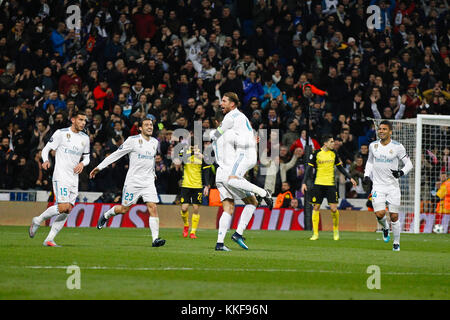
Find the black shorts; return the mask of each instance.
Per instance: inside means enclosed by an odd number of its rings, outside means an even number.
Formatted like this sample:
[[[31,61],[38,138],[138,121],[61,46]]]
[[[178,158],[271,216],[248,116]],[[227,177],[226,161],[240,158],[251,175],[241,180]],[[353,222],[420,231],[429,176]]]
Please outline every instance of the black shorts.
[[[314,185],[312,189],[312,204],[322,204],[324,198],[326,197],[328,201],[328,204],[334,203],[338,204],[338,194],[336,186],[335,186]]]
[[[191,188],[181,187],[180,198],[180,203],[182,204],[187,203],[192,204],[196,204],[200,205],[202,204],[203,196],[203,189],[201,188]]]

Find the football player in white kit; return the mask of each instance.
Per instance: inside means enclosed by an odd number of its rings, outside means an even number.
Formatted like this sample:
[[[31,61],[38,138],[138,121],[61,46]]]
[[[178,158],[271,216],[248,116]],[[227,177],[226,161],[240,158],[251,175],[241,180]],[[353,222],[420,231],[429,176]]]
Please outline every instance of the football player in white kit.
[[[135,204],[140,197],[142,197],[147,206],[150,215],[149,220],[149,225],[153,240],[152,247],[159,247],[165,245],[165,240],[159,237],[159,219],[156,205],[159,201],[155,184],[155,157],[158,147],[158,140],[152,137],[153,129],[153,123],[151,119],[142,119],[139,125],[140,134],[128,137],[122,145],[114,152],[107,157],[95,168],[90,172],[90,179],[95,178],[96,174],[125,155],[129,153],[129,167],[124,184],[122,195],[122,204],[113,207],[100,216],[96,228],[101,229],[105,224],[109,218],[118,214],[124,214],[128,212],[131,205]]]
[[[228,184],[234,188],[253,193],[257,196],[258,200],[263,199],[271,210],[273,206],[273,200],[269,191],[259,187],[243,178],[246,172],[254,167],[257,162],[257,153],[256,140],[252,128],[248,119],[243,113],[238,110],[239,100],[237,95],[232,92],[226,92],[223,97],[221,103],[222,110],[225,115],[221,124],[216,130],[212,131],[210,137],[212,140],[217,139],[227,131],[232,130],[234,137],[236,153],[235,161],[231,168],[230,174],[228,178]]]
[[[235,148],[235,140],[236,136],[234,130],[227,130],[224,134],[219,136],[212,144],[215,155],[215,161],[219,166],[216,172],[216,185],[219,191],[223,208],[223,212],[219,221],[218,236],[215,251],[232,251],[224,245],[224,240],[231,222],[232,215],[234,211],[234,201],[241,199],[246,204],[241,215],[239,223],[235,233],[230,238],[247,251],[248,247],[245,243],[245,238],[242,236],[255,210],[258,205],[258,201],[253,193],[229,185],[229,177],[233,169],[237,156],[237,151]],[[217,125],[221,118],[219,113],[216,117]]]
[[[390,240],[389,231],[389,227],[386,218],[386,203],[388,203],[388,208],[390,215],[393,237],[393,251],[400,251],[400,239],[401,225],[398,216],[401,200],[401,193],[398,179],[402,176],[407,174],[413,167],[411,160],[409,158],[403,145],[391,138],[393,128],[391,122],[385,120],[380,123],[378,130],[378,134],[380,139],[373,142],[369,145],[369,154],[364,173],[366,183],[373,182],[372,191],[372,204],[379,223],[382,225],[383,233],[383,239],[386,243]],[[399,171],[399,159],[404,163],[404,167]]]
[[[82,132],[86,124],[86,116],[84,112],[78,111],[73,114],[71,118],[72,123],[71,127],[57,130],[42,150],[43,169],[47,170],[50,168],[49,155],[50,150],[56,150],[55,162],[55,166],[52,178],[53,186],[53,190],[55,197],[55,204],[38,216],[33,218],[29,231],[29,237],[34,237],[41,223],[50,218],[57,216],[53,223],[50,231],[43,244],[44,246],[59,247],[53,240],[63,227],[78,195],[78,175],[82,172],[83,168],[89,164],[90,144],[89,136]]]

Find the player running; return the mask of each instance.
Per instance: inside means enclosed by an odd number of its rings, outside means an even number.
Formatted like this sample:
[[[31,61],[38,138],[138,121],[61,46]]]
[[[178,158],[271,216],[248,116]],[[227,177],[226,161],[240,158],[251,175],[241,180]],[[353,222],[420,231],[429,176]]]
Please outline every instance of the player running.
[[[372,183],[372,202],[374,210],[378,220],[382,227],[384,242],[389,242],[390,238],[389,231],[389,227],[386,218],[386,201],[388,204],[388,208],[390,215],[393,237],[393,251],[400,251],[400,238],[401,226],[398,217],[401,201],[401,193],[398,179],[402,176],[408,174],[413,167],[412,163],[406,152],[404,146],[391,138],[393,129],[391,122],[385,120],[380,122],[378,129],[378,135],[380,139],[373,142],[369,145],[369,154],[365,169],[364,178],[364,183]],[[403,169],[399,170],[399,159],[404,165]]]
[[[100,216],[96,227],[100,229],[104,226],[108,219],[118,214],[123,214],[127,213],[132,205],[134,205],[141,196],[146,204],[150,215],[149,220],[149,225],[153,240],[152,247],[159,247],[165,245],[165,240],[159,237],[159,219],[156,205],[159,201],[155,185],[155,157],[158,147],[158,140],[152,137],[153,129],[153,123],[151,119],[144,119],[140,121],[138,128],[142,132],[138,135],[128,137],[124,143],[114,152],[107,157],[95,168],[91,171],[90,176],[91,179],[95,178],[96,174],[125,155],[129,153],[129,167],[124,184],[122,195],[122,204],[113,207]]]
[[[238,110],[239,100],[237,95],[231,91],[224,94],[221,104],[222,111],[225,115],[221,124],[217,129],[211,132],[211,140],[217,139],[230,129],[235,137],[230,135],[230,139],[235,140],[236,156],[235,161],[231,168],[227,183],[234,188],[253,193],[260,199],[263,199],[271,210],[273,206],[273,200],[269,191],[263,189],[245,179],[244,176],[248,170],[252,169],[257,164],[257,153],[256,140],[252,128],[248,119],[243,113]]]
[[[243,234],[258,204],[256,197],[250,192],[234,187],[229,184],[229,177],[237,156],[237,150],[235,150],[235,133],[231,130],[227,130],[224,134],[219,136],[217,140],[213,141],[213,145],[216,162],[219,166],[216,172],[216,185],[219,191],[223,208],[223,212],[219,221],[218,236],[215,251],[232,251],[224,245],[224,240],[232,219],[232,215],[234,211],[234,201],[240,199],[246,204],[241,215],[239,223],[235,233],[231,237],[238,245],[247,250],[248,250]],[[216,119],[218,125],[223,116],[218,113]]]
[[[56,216],[49,233],[43,244],[44,246],[59,247],[53,240],[63,227],[78,195],[78,176],[82,172],[83,168],[89,164],[90,144],[89,136],[82,132],[86,124],[86,117],[85,113],[81,111],[76,111],[71,118],[72,125],[68,128],[58,129],[52,136],[42,151],[43,169],[47,170],[50,168],[49,155],[50,150],[56,150],[55,161],[55,166],[52,178],[53,190],[55,197],[55,204],[38,216],[33,218],[29,230],[29,236],[33,238],[42,222]]]
[[[309,160],[301,190],[303,195],[307,189],[306,181],[309,181],[312,172],[312,168],[316,168],[314,184],[311,191],[312,195],[313,213],[312,217],[313,227],[313,235],[309,240],[319,240],[319,235],[320,207],[325,197],[326,197],[331,210],[333,222],[333,240],[339,240],[339,212],[337,208],[338,202],[338,195],[335,183],[335,166],[347,178],[352,182],[354,187],[358,184],[343,167],[342,163],[339,159],[334,147],[334,140],[332,135],[324,135],[322,139],[323,145],[321,149],[314,151]]]

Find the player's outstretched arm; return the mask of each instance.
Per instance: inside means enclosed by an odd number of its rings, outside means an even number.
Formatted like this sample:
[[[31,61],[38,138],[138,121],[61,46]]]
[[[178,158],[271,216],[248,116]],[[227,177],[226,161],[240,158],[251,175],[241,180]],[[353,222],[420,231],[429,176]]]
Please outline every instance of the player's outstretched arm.
[[[133,147],[130,138],[127,138],[127,139],[118,149],[108,156],[95,168],[91,171],[90,176],[93,174],[93,177],[100,171],[107,167],[111,164],[118,160],[125,155],[132,151]],[[97,168],[99,170],[98,171],[94,173],[94,172]]]

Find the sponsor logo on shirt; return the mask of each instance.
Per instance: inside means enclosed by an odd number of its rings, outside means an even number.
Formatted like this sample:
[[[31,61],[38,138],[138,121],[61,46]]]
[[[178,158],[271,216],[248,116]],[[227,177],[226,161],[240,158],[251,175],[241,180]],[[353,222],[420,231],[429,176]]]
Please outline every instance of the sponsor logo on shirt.
[[[380,155],[380,157],[375,157],[375,162],[384,163],[391,163],[395,160],[394,159],[390,159],[388,158],[384,155]]]
[[[73,146],[73,150],[68,148],[65,148],[65,153],[67,153],[72,155],[81,156],[82,154],[83,153],[79,152],[77,147],[75,146]]]
[[[151,152],[147,151],[145,152],[147,153],[143,154],[138,153],[138,159],[152,160],[154,157]]]

